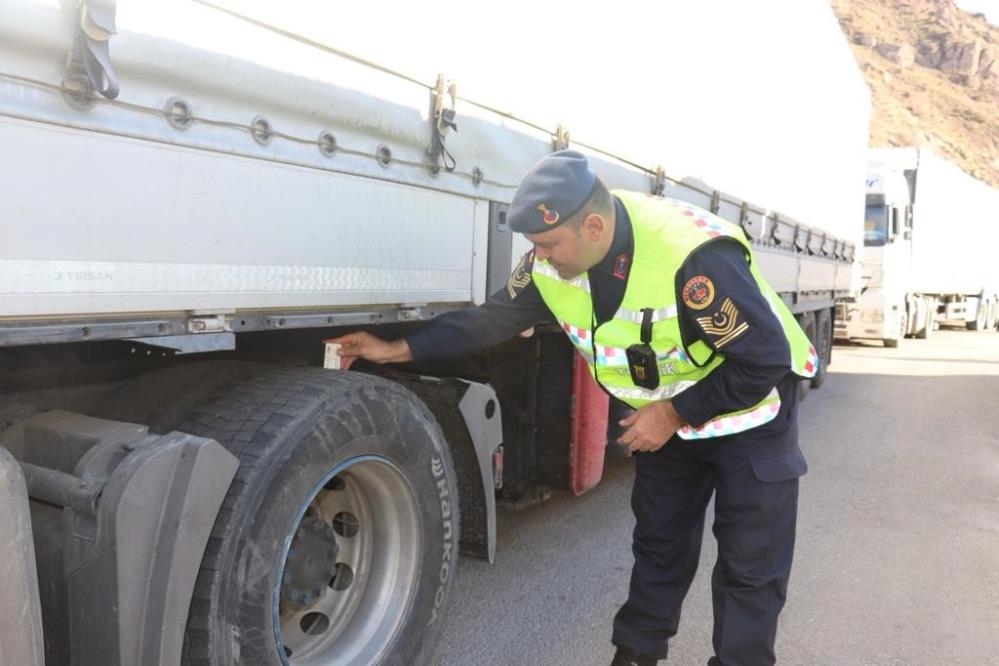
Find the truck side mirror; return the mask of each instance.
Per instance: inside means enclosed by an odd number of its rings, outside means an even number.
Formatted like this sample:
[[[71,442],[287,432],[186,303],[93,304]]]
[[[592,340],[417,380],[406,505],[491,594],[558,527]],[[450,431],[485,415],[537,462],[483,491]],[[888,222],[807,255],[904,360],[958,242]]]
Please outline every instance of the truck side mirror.
[[[896,207],[891,207],[891,234],[893,237],[898,236],[900,232],[899,217],[899,209]]]

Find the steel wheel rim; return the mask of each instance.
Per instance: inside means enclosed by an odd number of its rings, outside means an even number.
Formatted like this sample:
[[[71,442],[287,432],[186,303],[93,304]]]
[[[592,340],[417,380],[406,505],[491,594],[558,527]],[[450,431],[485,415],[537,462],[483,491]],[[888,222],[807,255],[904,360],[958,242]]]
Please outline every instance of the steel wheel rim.
[[[289,533],[281,559],[274,597],[275,629],[284,661],[294,666],[335,666],[364,663],[376,663],[384,658],[407,615],[417,586],[419,565],[422,559],[422,532],[415,493],[403,474],[394,464],[381,457],[365,456],[347,462],[331,472],[299,512],[299,521]],[[293,603],[282,595],[281,585],[296,532],[305,522],[316,518],[336,528],[335,540],[339,548],[336,573],[317,600],[310,603]],[[357,521],[344,520],[344,513]]]

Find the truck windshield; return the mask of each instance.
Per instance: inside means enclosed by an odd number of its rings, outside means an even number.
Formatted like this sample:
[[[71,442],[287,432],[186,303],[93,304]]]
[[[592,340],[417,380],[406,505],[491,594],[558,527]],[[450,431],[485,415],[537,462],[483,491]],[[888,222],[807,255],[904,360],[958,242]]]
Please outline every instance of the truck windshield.
[[[866,208],[864,233],[864,242],[865,246],[884,246],[888,237],[888,209],[886,205],[868,205]]]

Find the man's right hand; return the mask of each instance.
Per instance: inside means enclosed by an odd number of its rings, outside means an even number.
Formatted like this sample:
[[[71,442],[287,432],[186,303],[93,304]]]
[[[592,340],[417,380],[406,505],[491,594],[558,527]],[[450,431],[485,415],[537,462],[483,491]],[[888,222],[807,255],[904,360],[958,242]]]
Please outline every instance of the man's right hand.
[[[408,345],[404,338],[392,341],[385,341],[367,332],[359,331],[336,338],[324,340],[328,343],[337,343],[341,345],[339,352],[341,363],[341,369],[347,370],[357,358],[362,358],[379,364],[412,361],[412,355]]]

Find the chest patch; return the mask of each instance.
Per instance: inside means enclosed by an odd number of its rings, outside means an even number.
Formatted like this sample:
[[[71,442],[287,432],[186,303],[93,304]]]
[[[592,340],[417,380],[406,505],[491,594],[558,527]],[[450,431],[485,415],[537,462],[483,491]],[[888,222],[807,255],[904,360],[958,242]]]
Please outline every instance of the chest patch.
[[[708,277],[702,275],[698,275],[687,281],[682,290],[682,298],[685,305],[690,308],[696,310],[702,310],[708,307],[713,301],[715,293],[714,285]]]

